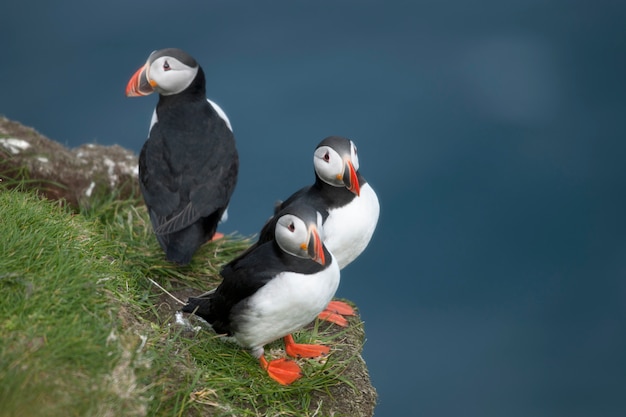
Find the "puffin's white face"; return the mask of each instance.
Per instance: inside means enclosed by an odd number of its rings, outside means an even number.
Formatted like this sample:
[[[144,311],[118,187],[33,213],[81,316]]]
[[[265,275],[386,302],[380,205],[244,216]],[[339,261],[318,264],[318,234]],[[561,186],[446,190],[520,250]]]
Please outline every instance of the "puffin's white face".
[[[159,94],[164,95],[171,95],[180,93],[188,87],[197,75],[198,67],[191,67],[181,62],[174,57],[162,56],[157,58],[147,67],[146,76],[148,81]]]
[[[300,217],[292,214],[285,214],[278,219],[275,230],[275,238],[277,243],[283,251],[292,255],[302,258],[309,258],[323,265],[325,264],[324,252],[322,242],[319,231],[321,231],[322,217],[317,212],[317,224],[311,224],[307,225]]]
[[[324,182],[337,187],[350,187],[355,185],[349,181],[356,179],[356,172],[359,168],[357,149],[354,143],[350,140],[350,149],[349,154],[342,155],[332,147],[327,145],[318,147],[315,151],[314,156],[314,167],[317,174]]]
[[[198,74],[199,66],[195,59],[185,52],[174,47],[155,51],[151,54],[145,64],[135,72],[127,84],[126,89],[126,95],[130,97],[147,96],[155,91],[164,96],[177,94],[188,88]]]

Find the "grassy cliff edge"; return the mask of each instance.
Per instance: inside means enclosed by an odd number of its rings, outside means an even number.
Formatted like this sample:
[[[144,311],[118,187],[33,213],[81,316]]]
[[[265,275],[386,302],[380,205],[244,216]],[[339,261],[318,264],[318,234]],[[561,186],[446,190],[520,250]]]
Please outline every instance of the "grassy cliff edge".
[[[369,416],[373,414],[376,396],[360,353],[364,342],[363,323],[353,317],[347,330],[319,320],[295,335],[298,341],[326,343],[331,347],[331,354],[322,360],[301,360],[305,377],[288,387],[282,387],[266,376],[255,359],[237,346],[224,342],[197,320],[182,321],[175,315],[180,306],[176,300],[216,286],[219,282],[219,268],[251,244],[249,238],[230,236],[202,247],[188,267],[178,267],[166,262],[151,231],[145,207],[136,199],[102,198],[77,211],[40,197],[3,177],[0,172],[1,245],[0,270],[0,392],[0,416],[173,416],[254,416],[273,415],[296,416]],[[268,347],[269,354],[278,354],[282,348],[279,342]]]

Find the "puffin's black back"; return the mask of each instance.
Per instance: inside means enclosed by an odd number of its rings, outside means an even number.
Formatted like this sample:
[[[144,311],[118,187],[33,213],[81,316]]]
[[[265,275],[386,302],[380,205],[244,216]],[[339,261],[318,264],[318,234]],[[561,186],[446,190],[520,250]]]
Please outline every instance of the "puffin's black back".
[[[205,98],[205,82],[203,70],[199,68],[196,78],[187,89],[176,95],[160,96],[156,111],[158,120],[151,128],[149,137],[142,149],[139,161],[140,185],[156,235],[169,260],[186,265],[199,246],[212,238],[222,215],[227,206],[237,181],[238,159],[234,137],[226,123]]]

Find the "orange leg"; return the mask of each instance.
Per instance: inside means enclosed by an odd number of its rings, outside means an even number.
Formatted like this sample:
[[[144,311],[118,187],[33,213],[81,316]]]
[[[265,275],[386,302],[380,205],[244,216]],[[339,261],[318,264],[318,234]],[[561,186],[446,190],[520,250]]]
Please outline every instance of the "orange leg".
[[[289,385],[301,377],[301,371],[299,366],[294,361],[284,358],[276,359],[268,362],[263,355],[259,359],[262,368],[265,369],[270,377],[282,385]]]
[[[323,312],[318,315],[318,319],[328,321],[343,327],[347,327],[348,321],[342,316],[351,316],[355,315],[355,311],[351,306],[344,302],[338,301],[331,301]]]
[[[294,357],[313,358],[321,356],[329,353],[330,349],[329,347],[321,345],[309,344],[297,344],[291,335],[284,336],[285,349],[286,353],[290,356]]]
[[[213,241],[213,242],[220,239],[224,237],[224,234],[219,232],[215,232],[215,233],[211,239],[208,241]]]

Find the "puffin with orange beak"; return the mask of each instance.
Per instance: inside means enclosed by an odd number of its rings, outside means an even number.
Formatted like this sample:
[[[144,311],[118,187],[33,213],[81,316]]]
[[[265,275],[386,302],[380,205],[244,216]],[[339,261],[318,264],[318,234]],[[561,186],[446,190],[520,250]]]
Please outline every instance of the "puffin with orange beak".
[[[206,98],[206,82],[203,70],[193,57],[180,49],[171,48],[154,51],[149,57],[146,63],[133,74],[126,87],[126,95],[130,97],[146,96],[154,92],[159,93],[159,99],[151,121],[148,138],[142,148],[139,159],[139,183],[156,236],[168,260],[183,265],[188,264],[196,250],[207,241],[220,236],[216,231],[218,223],[226,218],[226,210],[237,181],[238,169],[238,155],[230,122],[223,110],[216,104]]]
[[[324,243],[336,259],[341,270],[348,265],[364,251],[372,237],[377,224],[380,209],[377,195],[359,171],[359,161],[356,145],[350,139],[339,136],[330,136],[321,141],[316,148],[314,154],[315,183],[296,192],[283,202],[277,205],[276,212],[295,204],[307,204],[322,214],[324,230]],[[353,308],[345,302],[332,301],[326,310],[319,317],[345,327],[348,321],[342,316],[355,314]],[[259,235],[258,245],[272,239],[276,217],[275,215],[265,225]]]
[[[225,266],[220,273],[224,280],[216,289],[188,300],[182,311],[195,314],[208,322],[216,333],[232,337],[242,346],[250,350],[270,377],[284,385],[290,384],[302,376],[300,368],[294,361],[284,358],[269,361],[265,358],[263,346],[282,337],[287,355],[294,357],[316,357],[329,353],[329,347],[320,345],[295,343],[291,333],[301,328],[315,319],[333,297],[339,284],[340,276],[339,266],[333,256],[324,245],[321,215],[309,205],[296,203],[277,213],[274,225],[274,238],[247,251]]]

